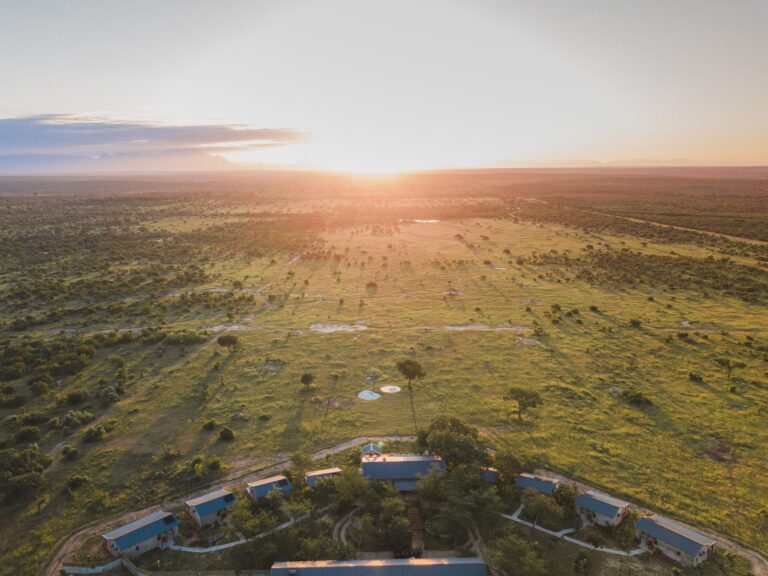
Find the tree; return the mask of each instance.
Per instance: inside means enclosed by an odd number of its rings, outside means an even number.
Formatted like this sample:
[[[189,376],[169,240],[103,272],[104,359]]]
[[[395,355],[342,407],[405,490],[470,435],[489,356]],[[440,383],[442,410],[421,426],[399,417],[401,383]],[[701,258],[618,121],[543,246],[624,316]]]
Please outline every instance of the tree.
[[[426,449],[442,457],[449,468],[461,465],[481,466],[488,464],[488,456],[486,448],[479,434],[478,429],[455,417],[445,416],[439,416],[431,422],[427,430],[419,433],[419,447]]]
[[[406,514],[406,505],[404,500],[398,496],[382,499],[379,517],[381,539],[386,548],[393,550],[396,554],[409,549],[411,537],[410,534],[410,524]]]
[[[733,365],[730,358],[723,357],[721,358],[716,358],[715,362],[721,367],[725,369],[727,373],[727,377],[730,381]]]
[[[220,441],[233,441],[235,437],[234,433],[229,427],[225,427],[220,430],[219,437]]]
[[[52,459],[40,451],[36,444],[22,450],[8,449],[0,450],[0,499],[9,502],[14,499],[37,494],[44,487],[44,472],[52,464]]]
[[[573,514],[575,515],[575,503],[578,493],[574,487],[564,483],[560,483],[555,489],[553,496],[555,500],[560,506],[564,512],[564,515]]]
[[[500,473],[503,478],[510,481],[515,479],[522,472],[532,467],[531,463],[524,457],[507,447],[502,447],[494,454],[494,466]]]
[[[346,508],[354,504],[358,504],[366,501],[371,491],[371,486],[369,480],[360,474],[356,470],[348,469],[343,471],[341,475],[333,478],[335,482],[339,508]]]
[[[526,490],[523,497],[524,511],[524,515],[532,521],[536,525],[540,524],[551,529],[560,529],[563,522],[564,516],[563,510],[554,498],[532,490]]]
[[[381,525],[380,530],[382,544],[387,549],[395,551],[395,554],[401,554],[409,550],[411,538],[410,529],[410,524],[408,518],[404,516],[396,516],[389,519]]]
[[[301,379],[300,379],[302,384],[308,387],[311,385],[315,378],[313,374],[307,372],[302,374]]]
[[[296,451],[291,455],[291,459],[296,477],[303,477],[305,472],[311,469],[313,461],[310,455],[302,451]]]
[[[715,359],[716,364],[721,367],[725,369],[727,374],[727,379],[730,380],[732,375],[733,369],[738,368],[743,368],[746,366],[743,362],[734,361],[727,357],[721,357]]]
[[[399,362],[396,365],[398,370],[407,380],[413,421],[415,430],[418,432],[418,426],[416,416],[414,403],[413,388],[412,384],[413,380],[423,378],[426,374],[419,362],[412,359],[407,359]]]
[[[521,420],[524,412],[529,409],[535,408],[543,404],[543,401],[538,392],[520,387],[510,387],[505,395],[504,399],[508,401],[513,401],[517,403],[518,407],[518,419]]]
[[[510,528],[504,536],[498,539],[489,547],[487,557],[489,563],[508,576],[544,576],[548,573],[546,564],[541,557],[536,543],[526,540],[516,534]]]
[[[767,531],[768,529],[768,508],[763,508],[758,512],[758,516],[760,519],[760,521],[763,526]]]

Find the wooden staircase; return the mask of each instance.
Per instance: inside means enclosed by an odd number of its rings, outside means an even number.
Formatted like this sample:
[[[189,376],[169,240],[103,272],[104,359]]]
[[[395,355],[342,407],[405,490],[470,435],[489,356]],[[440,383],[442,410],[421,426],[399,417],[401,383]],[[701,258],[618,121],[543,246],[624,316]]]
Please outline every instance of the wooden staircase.
[[[411,550],[414,555],[419,555],[423,552],[425,544],[424,537],[424,521],[419,499],[417,495],[413,494],[406,494],[404,497],[407,507],[407,515],[411,529]]]

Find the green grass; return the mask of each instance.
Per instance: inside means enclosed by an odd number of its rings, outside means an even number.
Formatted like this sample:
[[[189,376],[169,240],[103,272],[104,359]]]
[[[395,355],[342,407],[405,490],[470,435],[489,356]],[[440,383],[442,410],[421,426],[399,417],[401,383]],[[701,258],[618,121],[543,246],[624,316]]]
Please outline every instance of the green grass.
[[[137,343],[98,351],[95,362],[65,382],[66,390],[115,374],[107,358],[117,352],[126,359],[131,379],[126,397],[108,409],[93,407],[98,416],[115,423],[105,442],[84,445],[81,429],[65,442],[79,448],[83,457],[74,463],[56,462],[48,474],[48,486],[41,501],[14,505],[0,522],[3,558],[20,573],[34,573],[52,545],[74,528],[102,517],[156,503],[214,481],[218,475],[171,472],[195,455],[222,458],[231,471],[256,468],[300,450],[317,449],[359,435],[414,432],[405,391],[369,403],[356,398],[371,370],[383,374],[377,384],[403,384],[394,363],[412,354],[424,366],[428,377],[416,383],[415,406],[421,423],[441,414],[456,414],[537,463],[654,509],[733,536],[766,552],[768,541],[759,511],[765,507],[768,454],[766,364],[758,346],[768,344],[768,317],[764,307],[693,289],[621,288],[583,283],[556,266],[517,265],[514,259],[552,250],[578,252],[594,237],[567,228],[498,219],[467,219],[428,224],[405,224],[383,231],[339,229],[324,233],[325,247],[345,256],[342,260],[301,258],[290,252],[252,260],[236,257],[216,261],[208,272],[220,275],[194,291],[229,288],[236,279],[260,295],[229,318],[225,309],[197,309],[165,317],[174,328],[198,329],[237,324],[240,347],[231,353],[217,346],[214,333],[206,344],[181,348]],[[541,392],[545,404],[519,422],[501,398],[510,385],[528,386]],[[690,245],[657,244],[603,235],[610,244],[652,254],[671,252],[704,258],[710,250]],[[65,479],[76,473],[89,476],[91,485],[72,499],[61,494]],[[354,324],[362,321],[368,330],[325,334],[311,331],[311,324]],[[79,324],[68,320],[30,330],[31,334],[73,325],[88,330],[109,328],[108,320]],[[717,462],[709,452],[715,440],[734,448],[735,462]],[[714,358],[725,355],[745,363],[729,380]],[[445,325],[521,326],[521,330],[451,331]],[[628,403],[620,393],[632,387],[654,403],[641,408]],[[166,217],[156,223],[164,229],[187,230],[195,220],[175,222]],[[46,431],[41,445],[48,450],[63,439],[57,431]],[[218,427],[226,425],[236,433],[235,442],[218,441]],[[305,391],[299,380],[304,371],[315,374],[314,387]],[[37,399],[26,408],[54,407],[49,400]],[[211,418],[218,423],[213,433],[201,428]],[[703,375],[703,384],[688,380],[690,371]],[[689,332],[691,343],[676,337],[677,331]],[[633,317],[642,321],[640,329],[629,326]],[[144,325],[140,316],[124,326]],[[563,314],[552,314],[553,304],[560,304]],[[755,338],[753,347],[745,346],[747,334]],[[165,458],[166,448],[180,456]],[[576,307],[580,314],[563,315]]]

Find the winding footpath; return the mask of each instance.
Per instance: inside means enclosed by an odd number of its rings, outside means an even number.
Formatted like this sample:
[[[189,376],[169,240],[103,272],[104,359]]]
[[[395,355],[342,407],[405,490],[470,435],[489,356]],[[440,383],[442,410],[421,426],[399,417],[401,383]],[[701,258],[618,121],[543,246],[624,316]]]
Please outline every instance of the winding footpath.
[[[745,558],[749,561],[754,576],[768,576],[768,559],[756,551],[737,541],[719,532],[694,526],[670,515],[666,514],[664,515],[685,527],[713,538],[718,541],[718,546],[729,550]],[[557,479],[562,482],[574,485],[581,491],[594,490],[604,492],[604,491],[580,482],[575,481],[561,474],[548,470],[539,470],[536,472],[548,477]],[[647,514],[656,513],[654,510],[631,504],[631,508],[636,511]],[[606,551],[602,547],[599,551]],[[569,537],[564,537],[570,541]]]
[[[43,576],[58,576],[66,558],[79,547],[86,538],[95,532],[102,532],[115,525],[127,523],[164,508],[181,507],[184,501],[216,490],[225,488],[236,489],[242,487],[242,483],[277,474],[291,462],[287,458],[263,468],[247,472],[237,477],[228,476],[224,481],[209,486],[192,494],[170,500],[136,511],[120,514],[92,522],[81,527],[74,532],[58,541],[52,549],[52,556],[43,572]],[[417,439],[413,436],[360,436],[314,452],[310,457],[314,460],[320,459],[330,454],[335,454],[369,442],[390,441],[412,441]]]
[[[645,548],[641,546],[631,551],[622,550],[605,547],[599,547],[574,538],[568,535],[576,531],[574,528],[568,528],[556,532],[542,527],[536,524],[522,519],[520,515],[524,508],[522,503],[513,515],[501,514],[504,518],[529,527],[547,534],[556,538],[563,539],[578,546],[588,549],[614,555],[627,556],[636,556],[645,552]]]
[[[121,514],[87,524],[60,540],[53,548],[52,556],[43,574],[45,576],[58,576],[66,557],[79,547],[83,540],[93,533],[102,531],[115,525],[129,522],[164,508],[180,507],[187,500],[221,488],[239,488],[245,482],[273,475],[279,472],[291,462],[287,458],[256,470],[251,470],[235,477],[230,474],[224,481],[207,487],[194,493],[139,510]],[[750,563],[751,569],[755,576],[768,576],[768,560],[758,552],[720,533],[710,530],[703,530],[675,519],[680,524],[718,539],[721,546],[745,557]],[[310,455],[314,461],[370,442],[391,441],[414,441],[416,436],[360,436],[314,452]],[[549,470],[541,470],[537,472],[574,485],[583,491],[596,489]],[[346,532],[354,511],[335,525],[334,540],[346,541]],[[587,544],[568,537],[570,530],[565,530],[558,533],[551,532],[553,536],[560,537],[580,546]],[[522,507],[512,516],[503,515],[508,519],[520,523],[530,524],[518,517]],[[650,514],[654,511],[633,505],[634,510]],[[615,551],[620,553],[633,556],[642,552],[638,549],[629,553],[622,551]],[[241,472],[245,467],[238,467],[236,471]],[[600,551],[607,552],[604,547]]]

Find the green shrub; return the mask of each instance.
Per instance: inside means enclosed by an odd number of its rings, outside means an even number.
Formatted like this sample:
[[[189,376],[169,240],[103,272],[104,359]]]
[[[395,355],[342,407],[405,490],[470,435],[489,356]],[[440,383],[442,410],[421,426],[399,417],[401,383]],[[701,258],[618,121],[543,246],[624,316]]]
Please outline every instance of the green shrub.
[[[67,461],[72,461],[78,458],[79,454],[77,449],[67,445],[65,445],[62,450],[62,458]]]
[[[18,422],[23,425],[37,425],[42,424],[48,421],[49,417],[45,413],[41,412],[30,412],[19,415]]]
[[[641,392],[633,388],[629,388],[622,391],[622,396],[625,400],[631,404],[642,407],[647,406],[653,405],[653,402]]]
[[[69,491],[73,491],[89,483],[90,483],[90,478],[86,476],[82,475],[77,475],[67,479],[65,486]]]
[[[102,425],[97,425],[92,427],[85,430],[84,437],[85,442],[97,442],[101,441],[106,437],[107,433],[105,429]]]
[[[64,417],[62,424],[66,428],[68,432],[92,421],[95,419],[95,415],[89,411],[76,411],[70,410]]]
[[[231,349],[237,347],[239,344],[239,338],[235,335],[229,334],[225,334],[218,337],[217,342],[220,346],[229,348]]]
[[[68,392],[65,398],[67,403],[72,405],[81,403],[86,400],[88,395],[86,390],[81,389]]]
[[[26,401],[25,395],[17,394],[4,395],[0,395],[0,408],[17,408],[23,405]]]
[[[16,431],[13,435],[13,439],[14,443],[28,443],[35,442],[39,440],[41,436],[39,428],[35,426],[23,426]]]

